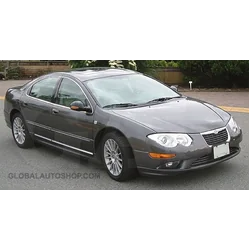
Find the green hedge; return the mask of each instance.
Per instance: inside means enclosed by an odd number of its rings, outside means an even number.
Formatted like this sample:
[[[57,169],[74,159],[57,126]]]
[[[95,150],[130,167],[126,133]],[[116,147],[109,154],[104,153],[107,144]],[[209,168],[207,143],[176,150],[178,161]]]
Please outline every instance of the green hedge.
[[[0,62],[0,72],[3,72],[4,71],[5,67],[4,63]]]
[[[249,61],[239,60],[136,60],[136,69],[141,72],[154,76],[156,76],[156,70],[159,68],[175,67],[179,67],[185,76],[184,79],[188,86],[188,81],[192,80],[194,84],[193,86],[211,88],[209,87],[218,88],[232,88],[236,87],[241,88],[247,88],[249,85]],[[68,61],[73,68],[77,68],[89,66],[108,67],[109,65],[109,60],[86,61]],[[122,60],[121,63],[122,67],[127,68],[131,68],[130,61]]]
[[[10,67],[12,68],[8,68],[6,74],[7,79],[20,79],[21,75],[21,71],[20,67]]]
[[[236,87],[241,88],[249,88],[249,61],[243,60],[190,60],[186,61],[182,60],[183,61],[178,61],[178,65],[185,76],[185,80],[188,84],[188,80],[192,80],[194,84],[193,86],[211,88],[209,87],[218,88],[232,88]]]

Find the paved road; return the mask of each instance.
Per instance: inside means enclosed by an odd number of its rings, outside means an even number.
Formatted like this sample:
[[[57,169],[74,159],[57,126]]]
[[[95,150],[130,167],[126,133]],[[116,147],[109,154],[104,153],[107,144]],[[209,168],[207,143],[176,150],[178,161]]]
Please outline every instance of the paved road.
[[[12,87],[24,85],[27,81],[28,83],[28,80],[12,80],[4,81],[0,80],[0,96],[4,96],[6,92],[7,89]]]
[[[211,168],[188,173],[177,176],[160,178],[140,177],[134,180],[124,183],[118,183],[110,179],[102,166],[93,161],[85,162],[78,157],[56,151],[56,150],[45,147],[34,148],[26,150],[21,149],[17,147],[12,138],[11,131],[5,124],[3,114],[3,101],[0,101],[0,129],[1,133],[0,142],[0,189],[89,189],[163,189],[169,190],[174,189],[189,190],[194,189],[198,190],[205,189],[249,189],[249,162],[248,158],[249,154],[249,115],[245,113],[235,113],[233,114],[244,132],[244,139],[242,143],[242,151],[239,156],[227,162],[222,163]],[[72,179],[57,179],[56,173],[67,174],[71,174]],[[23,179],[22,173],[35,174],[28,176],[32,179]],[[80,174],[85,178],[81,179],[74,179],[76,174]],[[51,173],[50,179],[46,179],[46,176]],[[97,174],[101,178],[94,178]],[[42,179],[33,179],[38,177]]]

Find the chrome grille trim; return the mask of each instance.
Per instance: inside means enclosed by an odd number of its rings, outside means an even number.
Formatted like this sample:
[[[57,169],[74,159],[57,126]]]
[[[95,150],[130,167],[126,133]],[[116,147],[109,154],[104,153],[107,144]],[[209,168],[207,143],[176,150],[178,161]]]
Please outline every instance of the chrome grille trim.
[[[223,128],[220,128],[204,132],[200,133],[208,146],[210,147],[219,145],[225,143],[230,142],[230,135],[226,127],[221,127]],[[223,134],[218,134],[225,129],[227,135]],[[209,135],[211,135],[210,139],[209,136]],[[217,139],[216,136],[216,135],[218,135]]]

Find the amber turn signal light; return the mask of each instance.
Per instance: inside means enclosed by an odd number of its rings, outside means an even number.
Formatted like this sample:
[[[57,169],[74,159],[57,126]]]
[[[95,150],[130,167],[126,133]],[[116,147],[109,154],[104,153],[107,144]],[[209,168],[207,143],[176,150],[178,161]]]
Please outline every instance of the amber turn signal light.
[[[80,108],[76,106],[74,106],[69,107],[73,110],[78,110]]]
[[[151,158],[158,159],[171,159],[175,157],[177,155],[175,154],[165,154],[153,153],[149,153],[149,155]]]

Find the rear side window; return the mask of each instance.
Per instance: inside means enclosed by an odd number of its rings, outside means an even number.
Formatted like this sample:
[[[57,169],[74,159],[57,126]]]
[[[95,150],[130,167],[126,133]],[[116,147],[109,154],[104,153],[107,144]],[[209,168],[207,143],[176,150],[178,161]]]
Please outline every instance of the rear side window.
[[[50,102],[52,101],[52,97],[55,91],[59,78],[57,77],[51,77],[42,80],[34,84],[29,94],[32,98],[33,97]]]

